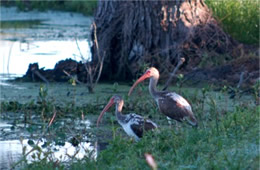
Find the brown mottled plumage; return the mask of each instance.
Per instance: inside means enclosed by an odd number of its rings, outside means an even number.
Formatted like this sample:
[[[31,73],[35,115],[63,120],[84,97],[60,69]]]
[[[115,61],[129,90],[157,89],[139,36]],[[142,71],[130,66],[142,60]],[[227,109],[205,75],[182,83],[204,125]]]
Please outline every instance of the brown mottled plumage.
[[[192,111],[192,109],[189,103],[181,96],[174,92],[161,91],[157,91],[156,87],[159,77],[159,73],[157,69],[153,67],[151,67],[136,81],[129,91],[128,95],[130,95],[137,84],[143,81],[148,78],[150,78],[149,88],[149,92],[156,102],[158,106],[161,113],[172,119],[179,121],[187,120],[189,124],[193,126],[197,126],[197,121]]]

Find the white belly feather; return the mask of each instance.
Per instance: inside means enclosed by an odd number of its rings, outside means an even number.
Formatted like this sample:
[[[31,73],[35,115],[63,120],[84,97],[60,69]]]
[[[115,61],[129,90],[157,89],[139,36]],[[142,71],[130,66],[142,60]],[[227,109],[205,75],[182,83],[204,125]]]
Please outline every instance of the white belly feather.
[[[124,130],[127,134],[128,136],[133,137],[136,139],[134,140],[139,140],[139,138],[133,131],[131,127],[132,122],[130,121],[126,124],[120,124]]]

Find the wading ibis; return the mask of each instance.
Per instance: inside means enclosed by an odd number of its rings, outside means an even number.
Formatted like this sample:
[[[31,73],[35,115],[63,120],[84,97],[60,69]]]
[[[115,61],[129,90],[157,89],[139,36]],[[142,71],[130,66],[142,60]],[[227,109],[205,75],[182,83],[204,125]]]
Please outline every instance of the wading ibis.
[[[129,114],[126,115],[122,114],[122,110],[124,103],[124,102],[121,96],[115,95],[110,99],[110,100],[103,110],[98,118],[97,122],[97,126],[98,126],[101,119],[105,112],[114,104],[116,105],[116,109],[115,112],[118,123],[119,123],[127,134],[128,136],[132,137],[137,141],[143,136],[143,132],[145,131],[152,130],[157,128],[157,126],[155,123],[148,119],[145,119],[141,116],[133,113]]]
[[[159,72],[156,68],[152,67],[151,67],[135,82],[129,91],[128,95],[130,96],[133,90],[137,85],[139,83],[143,81],[148,78],[150,78],[149,87],[149,91],[151,95],[156,102],[161,113],[162,113],[171,119],[174,119],[181,122],[184,120],[187,120],[189,124],[193,126],[197,126],[197,121],[192,111],[192,109],[189,103],[183,97],[176,93],[175,92],[159,91],[155,88],[158,82],[159,76]]]

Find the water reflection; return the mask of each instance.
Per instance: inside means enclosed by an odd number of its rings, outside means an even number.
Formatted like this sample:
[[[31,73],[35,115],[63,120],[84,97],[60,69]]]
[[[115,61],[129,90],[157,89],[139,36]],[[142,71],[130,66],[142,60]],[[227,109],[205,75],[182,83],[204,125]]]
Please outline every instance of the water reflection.
[[[9,140],[5,141],[0,141],[0,145],[1,149],[0,150],[0,165],[1,169],[11,169],[11,165],[17,161],[21,156],[22,152],[22,146],[19,140]]]
[[[30,152],[33,148],[32,146],[28,144],[29,140],[25,139],[26,140],[14,140],[0,141],[0,165],[1,169],[9,169],[18,161],[23,158],[23,154],[28,154],[26,153],[31,152],[26,156],[26,160],[30,163],[44,158],[49,158],[46,160],[51,160],[54,162],[59,161],[66,162],[72,160],[78,159],[82,159],[85,156],[93,158],[91,159],[96,159],[97,154],[96,150],[94,146],[92,146],[90,142],[81,142],[78,146],[74,147],[71,143],[67,142],[66,141],[64,146],[60,146],[56,145],[55,144],[54,142],[50,143],[47,147],[44,147],[47,142],[46,139],[42,139],[39,141],[30,141],[36,144],[37,143],[41,151],[37,150]]]
[[[21,42],[3,41],[3,39],[0,43],[0,56],[2,56],[2,65],[0,65],[0,72],[4,73],[19,74],[21,75],[26,73],[27,70],[30,63],[38,63],[40,68],[44,67],[46,69],[53,69],[56,63],[61,60],[69,58],[79,61],[81,61],[80,53],[78,49],[75,41],[61,41],[57,40],[47,41],[37,41],[31,42],[26,45]],[[87,61],[91,56],[89,44],[86,40],[79,40],[78,43],[81,49],[81,53]]]
[[[54,11],[50,11],[40,12],[38,11],[22,12],[13,7],[9,8],[1,7],[1,13],[0,46],[0,74],[22,75],[26,73],[29,64],[37,62],[40,68],[44,67],[46,69],[53,69],[55,65],[58,61],[70,58],[74,59],[78,61],[82,60],[75,41],[77,37],[79,46],[85,60],[89,60],[91,56],[87,39],[89,38],[90,30],[90,26],[92,22],[92,17],[86,17],[81,14],[68,12]]]
[[[90,129],[91,122],[89,120],[71,119],[60,119],[60,126],[65,126],[72,123],[78,126],[74,129],[68,129],[73,133],[67,136],[67,141],[55,141],[56,136],[51,136],[48,134],[43,134],[42,130],[33,132],[33,135],[29,133],[25,130],[29,127],[29,125],[25,126],[25,124],[16,124],[15,127],[7,122],[3,121],[0,121],[0,160],[0,169],[11,169],[11,165],[12,166],[19,161],[26,155],[25,159],[29,164],[35,161],[39,161],[44,158],[50,161],[68,162],[72,160],[78,160],[87,157],[91,159],[96,160],[97,154],[97,147],[91,141],[89,135],[81,135],[84,129]],[[33,136],[36,140],[29,139]],[[36,136],[40,136],[38,140]],[[79,136],[75,135],[79,133]],[[24,118],[20,118],[21,120]]]

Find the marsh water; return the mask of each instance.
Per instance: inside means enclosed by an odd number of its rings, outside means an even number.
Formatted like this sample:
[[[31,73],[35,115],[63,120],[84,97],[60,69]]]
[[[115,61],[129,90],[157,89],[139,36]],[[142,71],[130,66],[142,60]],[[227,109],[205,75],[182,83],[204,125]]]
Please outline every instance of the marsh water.
[[[81,14],[56,11],[49,11],[41,12],[37,11],[23,12],[19,11],[14,7],[9,8],[1,7],[1,18],[0,41],[0,73],[1,77],[6,77],[8,78],[25,74],[30,63],[38,63],[40,68],[53,69],[57,61],[63,60],[69,58],[79,61],[83,58],[88,61],[91,57],[91,54],[89,50],[89,35],[91,27],[92,19],[91,17],[86,17]],[[81,58],[79,50],[76,44],[76,39],[78,42],[80,50],[83,56]]]
[[[5,82],[1,84],[1,101],[16,104],[15,101],[21,104],[35,103],[35,102],[39,101],[39,92],[41,87],[43,86],[48,89],[46,100],[47,100],[55,104],[55,106],[66,107],[78,107],[83,108],[82,114],[78,114],[74,112],[69,112],[64,115],[57,114],[53,125],[49,128],[46,128],[50,119],[48,119],[44,124],[42,116],[43,115],[34,113],[34,111],[19,109],[15,111],[1,112],[0,117],[0,154],[2,158],[0,162],[0,168],[8,169],[17,162],[21,160],[25,154],[31,151],[35,145],[41,147],[41,152],[36,150],[25,156],[28,162],[42,159],[44,153],[52,153],[47,157],[51,160],[67,161],[80,159],[88,155],[95,160],[98,153],[99,148],[103,148],[102,144],[96,142],[98,137],[105,138],[105,136],[111,139],[112,133],[111,129],[106,126],[101,127],[101,133],[97,135],[96,120],[98,115],[84,111],[84,107],[89,104],[96,105],[100,105],[100,112],[105,103],[104,102],[114,92],[118,94],[127,94],[127,90],[129,87],[125,85],[116,85],[117,89],[111,84],[103,84],[96,87],[96,94],[89,94],[86,87],[82,85],[78,85],[74,86],[69,83],[51,83],[47,86],[41,83]],[[79,136],[81,142],[77,146],[73,146],[72,140]],[[41,153],[41,156],[37,157],[34,156]],[[42,147],[47,144],[48,147]]]
[[[49,69],[53,69],[55,65],[58,61],[70,58],[77,61],[88,60],[91,58],[89,38],[90,29],[92,21],[92,17],[87,17],[78,13],[55,11],[46,11],[42,12],[36,11],[23,12],[14,7],[7,8],[1,6],[0,50],[0,101],[17,101],[21,103],[25,103],[33,100],[37,98],[39,88],[39,84],[36,83],[28,84],[11,83],[6,81],[19,77],[25,74],[30,63],[38,63],[39,68]],[[31,150],[36,142],[40,147],[48,140],[43,137],[38,140],[28,140],[39,137],[42,132],[42,124],[37,125],[40,128],[32,133],[28,132],[29,125],[21,121],[25,116],[21,113],[3,113],[1,106],[0,123],[0,169],[10,169],[13,164],[22,158],[24,154]],[[61,146],[57,146],[52,142],[48,144],[48,150],[53,152],[53,159],[65,161],[77,152],[75,158],[81,159],[87,152],[95,150],[87,135],[84,140],[76,147],[72,146],[70,142],[66,142]],[[77,124],[77,128],[86,130],[90,128],[91,122],[87,119],[77,119],[73,122]],[[36,150],[27,156],[28,161],[33,160]],[[52,90],[62,93],[58,85],[54,85]],[[42,118],[34,114],[33,119],[34,122]],[[63,124],[67,124],[70,119],[64,119]],[[46,148],[42,148],[42,154]],[[75,44],[78,40],[78,46]],[[38,90],[34,92],[34,88]],[[55,95],[61,96],[59,93]],[[57,100],[57,102],[65,102]]]
[[[57,61],[68,58],[74,59],[78,61],[83,59],[79,56],[79,52],[75,40],[77,37],[82,54],[85,60],[89,60],[91,56],[89,49],[90,44],[88,40],[92,18],[75,13],[47,11],[43,12],[34,11],[28,12],[20,12],[13,8],[5,8],[1,7],[0,58],[2,63],[0,66],[0,101],[11,105],[15,108],[15,111],[2,112],[2,107],[1,105],[0,124],[0,169],[9,169],[16,163],[26,156],[28,162],[42,159],[47,153],[51,153],[48,157],[49,160],[59,160],[65,162],[72,159],[80,159],[86,156],[96,158],[98,150],[98,146],[95,141],[99,138],[112,138],[112,133],[111,124],[114,124],[116,118],[107,119],[111,116],[104,116],[106,124],[99,128],[103,129],[102,133],[94,126],[98,115],[112,94],[119,94],[127,98],[127,93],[130,86],[116,83],[108,84],[99,84],[95,89],[95,94],[89,94],[85,85],[77,85],[75,86],[70,83],[51,83],[48,85],[41,83],[30,83],[14,82],[6,81],[25,74],[30,63],[38,62],[40,68],[53,69]],[[33,111],[24,112],[23,107],[35,107],[31,104],[39,101],[41,88],[47,89],[46,100],[57,106],[81,108],[80,114],[73,112],[66,113],[66,115],[57,111],[57,115],[53,124],[48,129],[48,124],[52,115],[48,115],[48,120],[44,114],[34,114]],[[212,91],[208,93],[216,99],[216,109],[222,108],[230,111],[236,107],[237,101],[232,100],[220,93]],[[144,107],[149,107],[156,108],[148,94],[146,87],[144,100],[148,100]],[[189,88],[183,88],[182,91],[191,96],[195,96],[199,89]],[[84,108],[92,104],[95,114],[91,111],[85,112]],[[72,141],[79,136],[81,141],[78,145],[74,146]],[[250,96],[245,96],[242,102],[250,102],[252,101]],[[205,111],[208,112],[210,101],[206,101]],[[56,113],[57,108],[50,108],[54,110],[50,113]],[[34,146],[39,146],[38,150],[33,150]],[[195,103],[193,107],[196,111],[196,105]],[[167,122],[163,117],[161,120]]]
[[[82,108],[82,115],[75,112],[69,112],[64,115],[56,116],[54,124],[50,127],[50,131],[45,135],[49,119],[44,124],[42,114],[34,114],[34,111],[26,110],[28,111],[18,109],[14,112],[1,112],[0,119],[0,153],[1,157],[0,166],[5,168],[9,168],[22,158],[27,153],[31,151],[34,145],[41,146],[41,154],[50,152],[53,154],[49,155],[49,160],[59,160],[65,162],[73,157],[73,161],[88,155],[94,159],[98,156],[98,151],[101,146],[95,141],[103,142],[113,138],[113,133],[115,126],[120,135],[127,137],[115,120],[114,113],[114,109],[109,109],[111,113],[104,116],[102,125],[98,128],[96,126],[97,117],[105,105],[111,95],[115,94],[119,94],[126,98],[130,86],[118,84],[99,84],[95,89],[95,94],[89,94],[86,87],[82,85],[78,85],[74,86],[69,83],[50,83],[48,87],[48,93],[46,99],[57,106],[66,107],[78,107]],[[37,102],[39,99],[39,91],[43,84],[39,83],[5,82],[1,87],[1,100],[16,105],[15,101],[26,105],[32,101]],[[241,102],[248,103],[253,102],[249,96],[244,96],[243,100],[239,102],[232,100],[218,92],[209,92],[209,95],[213,96],[216,102],[217,108],[221,113],[222,109],[232,110]],[[147,89],[145,89],[141,100],[147,100],[145,106],[139,107],[149,107],[156,109],[155,105],[150,97]],[[167,124],[167,120],[162,115],[157,114],[158,117],[152,117],[161,127]],[[28,162],[40,159],[43,156],[35,157],[39,151],[37,150],[26,156]],[[180,89],[190,96],[192,96],[197,93],[197,89],[187,88]],[[73,146],[72,142],[73,138],[79,136],[82,142],[78,146]],[[84,108],[90,104],[95,107],[95,115],[91,111],[85,112]],[[205,114],[209,113],[210,100],[208,98],[205,105]],[[43,147],[48,142],[48,148]],[[133,103],[126,99],[126,103]],[[198,105],[193,105],[195,110]],[[26,149],[24,152],[24,146]]]

